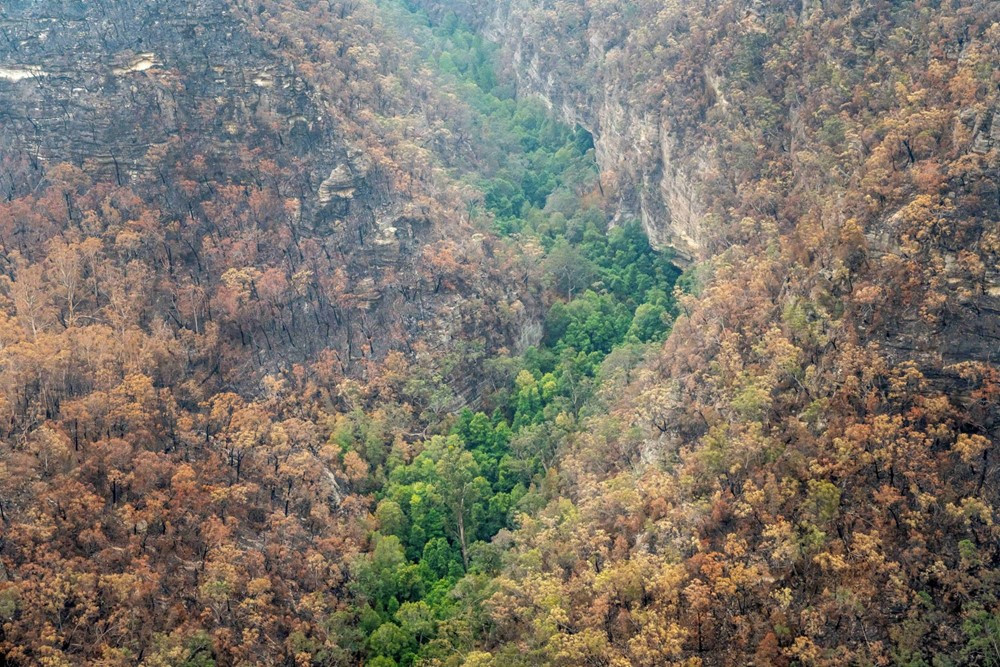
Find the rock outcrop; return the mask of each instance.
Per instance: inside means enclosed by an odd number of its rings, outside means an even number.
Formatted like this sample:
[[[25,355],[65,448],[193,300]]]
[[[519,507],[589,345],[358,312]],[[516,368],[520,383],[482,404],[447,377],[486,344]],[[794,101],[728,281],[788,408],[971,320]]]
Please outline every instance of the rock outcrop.
[[[903,150],[912,140],[902,136],[878,150],[870,144],[886,130],[865,127],[873,113],[888,113],[887,109],[858,110],[865,102],[845,96],[846,83],[836,81],[820,91],[818,81],[841,74],[856,55],[831,46],[793,58],[786,50],[803,49],[790,34],[807,34],[819,42],[834,27],[852,35],[848,41],[874,40],[893,18],[886,8],[862,7],[831,20],[824,2],[712,2],[696,8],[679,3],[607,3],[578,0],[555,5],[527,0],[494,0],[488,3],[419,1],[435,20],[453,11],[499,46],[502,64],[522,95],[537,95],[564,118],[591,131],[608,190],[617,197],[620,214],[639,217],[655,246],[673,249],[680,264],[703,261],[747,239],[738,229],[747,220],[768,219],[790,231],[806,216],[787,204],[807,199],[845,202],[835,215],[844,222],[860,213],[846,208],[853,181],[897,180],[933,157]],[[899,250],[916,233],[911,224],[894,224],[915,196],[900,184],[898,201],[874,201],[862,224],[873,253],[912,263],[920,273],[922,297],[897,295],[893,300],[910,304],[903,317],[880,320],[864,334],[881,343],[895,362],[914,360],[931,375],[962,361],[992,362],[998,358],[1000,291],[995,210],[957,236],[923,235],[921,252]],[[984,93],[957,106],[947,102],[933,111],[898,111],[890,123],[915,126],[934,117],[941,123],[925,130],[942,136],[936,160],[987,166],[973,177],[954,177],[945,192],[959,207],[939,206],[933,210],[947,216],[983,216],[983,211],[960,213],[963,203],[979,201],[973,190],[996,192],[1000,115]],[[970,71],[983,40],[950,44],[947,63]],[[854,279],[888,280],[881,266],[860,267]],[[884,150],[900,152],[887,175],[875,175]],[[845,110],[835,115],[827,98],[838,99]],[[857,62],[850,78],[869,76]],[[915,305],[924,299],[941,301],[941,307]],[[969,274],[970,252],[981,269]],[[937,289],[947,296],[927,296]]]
[[[433,108],[432,93],[404,88],[429,85],[410,75],[407,63],[371,19],[370,6],[310,8],[307,3],[272,1],[184,0],[180,2],[95,2],[19,0],[0,4],[0,191],[8,201],[45,189],[57,165],[72,164],[88,181],[122,189],[143,200],[158,222],[170,259],[152,264],[169,282],[187,275],[209,294],[224,287],[223,275],[251,268],[296,282],[299,295],[281,311],[288,321],[228,322],[223,330],[237,345],[258,348],[256,358],[265,369],[287,366],[288,360],[310,359],[322,347],[334,348],[344,369],[357,370],[365,361],[408,346],[422,336],[481,339],[488,348],[515,345],[538,312],[529,309],[522,321],[477,323],[495,314],[466,312],[467,290],[500,304],[529,299],[489,273],[496,268],[480,259],[495,239],[474,240],[460,214],[460,195],[432,182],[431,167],[400,165],[396,146],[404,139],[379,130],[380,119],[419,118],[409,123],[409,151],[422,144],[426,112],[413,106],[416,99]],[[444,246],[470,274],[442,290],[425,259]],[[376,83],[383,74],[402,82],[396,91],[383,91]],[[256,290],[253,271],[237,285]],[[0,270],[13,271],[2,256]]]
[[[616,193],[619,215],[640,218],[653,245],[673,250],[679,263],[687,264],[704,256],[702,197],[699,192],[702,173],[710,166],[708,146],[686,144],[671,125],[669,101],[652,105],[638,97],[628,74],[631,60],[639,55],[630,51],[607,17],[594,16],[581,4],[561,7],[568,15],[561,15],[527,0],[500,0],[471,7],[461,3],[420,3],[437,16],[456,8],[465,20],[478,27],[487,38],[500,45],[505,75],[515,81],[521,94],[537,96],[568,122],[578,124],[593,134],[597,157],[607,184]]]

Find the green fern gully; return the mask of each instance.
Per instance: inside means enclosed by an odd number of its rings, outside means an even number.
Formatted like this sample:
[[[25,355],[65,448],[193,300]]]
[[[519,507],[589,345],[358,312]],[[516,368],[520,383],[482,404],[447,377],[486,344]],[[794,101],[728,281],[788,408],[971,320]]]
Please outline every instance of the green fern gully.
[[[538,246],[552,296],[541,343],[517,357],[496,358],[491,364],[512,382],[480,400],[483,412],[464,411],[410,459],[400,453],[360,452],[376,472],[377,532],[372,536],[373,548],[356,563],[353,585],[356,618],[343,626],[361,628],[354,640],[370,666],[411,665],[469,650],[490,630],[483,603],[493,593],[491,578],[502,564],[503,548],[494,537],[517,524],[518,515],[536,513],[552,497],[553,465],[560,446],[576,429],[582,415],[601,408],[594,394],[609,354],[635,363],[667,334],[673,314],[673,289],[679,273],[665,254],[654,252],[637,221],[613,227],[600,197],[592,137],[583,128],[567,126],[551,116],[541,101],[517,98],[495,73],[494,47],[464,28],[453,15],[435,26],[402,3],[382,2],[384,17],[422,48],[423,57],[441,83],[469,105],[478,135],[469,142],[476,149],[473,159],[441,158],[454,175],[484,193],[470,214],[515,243]],[[342,435],[344,447],[355,447],[371,424],[357,423]]]

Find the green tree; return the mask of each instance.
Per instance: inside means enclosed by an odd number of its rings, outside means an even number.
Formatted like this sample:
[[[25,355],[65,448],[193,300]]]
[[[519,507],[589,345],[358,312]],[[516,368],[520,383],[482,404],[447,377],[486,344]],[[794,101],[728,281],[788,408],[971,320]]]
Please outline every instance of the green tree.
[[[552,286],[560,292],[565,294],[567,299],[572,299],[574,293],[589,286],[591,282],[597,273],[596,268],[578,249],[574,247],[564,238],[559,237],[544,261],[544,268]]]
[[[402,655],[405,650],[413,646],[412,639],[406,632],[393,622],[387,622],[379,626],[371,635],[368,640],[370,655],[377,656],[397,657]]]
[[[667,314],[665,308],[659,305],[648,303],[644,303],[637,307],[626,337],[641,342],[647,342],[661,339],[668,329],[666,321]]]
[[[461,440],[457,436],[439,437],[432,439],[424,453],[435,460],[439,491],[445,505],[450,510],[453,523],[452,527],[461,550],[463,565],[467,570],[469,563],[468,547],[470,535],[475,533],[475,520],[481,513],[476,511],[483,500],[488,498],[490,490],[487,480],[480,475],[479,468],[472,454],[465,449]]]

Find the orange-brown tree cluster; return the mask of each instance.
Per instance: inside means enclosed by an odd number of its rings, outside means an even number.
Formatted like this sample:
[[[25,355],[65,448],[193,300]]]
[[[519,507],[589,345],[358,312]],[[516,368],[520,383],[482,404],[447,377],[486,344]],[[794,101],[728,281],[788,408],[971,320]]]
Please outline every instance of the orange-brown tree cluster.
[[[367,463],[332,439],[349,413],[372,409],[382,425],[371,446],[387,449],[426,428],[425,416],[459,406],[480,358],[518,340],[536,292],[527,267],[493,236],[477,233],[463,214],[469,196],[435,169],[431,147],[443,102],[381,27],[371,3],[232,2],[233,24],[289,76],[274,86],[305,94],[247,110],[230,99],[185,100],[213,71],[180,71],[158,66],[136,75],[146,91],[180,100],[183,128],[170,142],[150,146],[138,172],[111,174],[93,162],[38,165],[12,144],[1,155],[11,194],[0,205],[0,656],[5,664],[303,664],[351,664],[360,646],[336,620],[346,607],[350,560],[367,548],[372,508]],[[442,399],[439,368],[455,369],[457,390]],[[305,104],[317,120],[289,119],[282,105]],[[371,407],[378,400],[394,406],[386,415]]]
[[[480,9],[471,3],[421,2],[440,18],[452,10],[497,32],[499,15],[514,36],[506,44],[510,68],[554,99],[584,100],[607,94],[634,116],[655,117],[672,143],[669,168],[696,174],[704,243],[667,346],[625,388],[609,386],[610,414],[597,417],[561,454],[550,504],[540,516],[524,517],[490,606],[497,628],[476,664],[744,665],[995,664],[1000,627],[998,520],[1000,505],[997,341],[1000,299],[1000,154],[996,136],[1000,14],[991,2],[610,2],[584,1]],[[616,179],[638,179],[652,150],[632,162],[636,173],[612,174]],[[533,71],[517,70],[531,53]],[[594,44],[613,47],[595,57]]]

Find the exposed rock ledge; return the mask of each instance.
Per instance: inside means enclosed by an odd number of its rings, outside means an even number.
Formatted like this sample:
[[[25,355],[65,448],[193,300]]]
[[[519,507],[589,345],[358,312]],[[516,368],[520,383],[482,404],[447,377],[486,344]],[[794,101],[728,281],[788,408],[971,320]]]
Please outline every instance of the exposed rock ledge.
[[[356,183],[355,178],[350,169],[347,165],[342,164],[333,169],[328,177],[320,185],[318,192],[318,200],[321,205],[327,205],[335,199],[352,199],[356,190]]]

